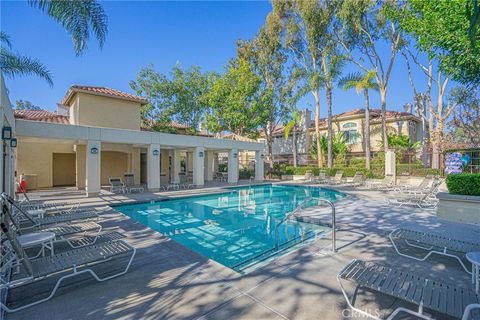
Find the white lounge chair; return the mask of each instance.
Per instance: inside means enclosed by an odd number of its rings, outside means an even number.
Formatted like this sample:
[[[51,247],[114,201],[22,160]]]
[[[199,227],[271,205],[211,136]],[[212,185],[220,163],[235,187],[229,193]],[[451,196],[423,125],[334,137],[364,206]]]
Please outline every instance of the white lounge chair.
[[[326,183],[328,181],[326,173],[326,171],[320,169],[319,174],[317,177],[313,177],[313,182],[318,183]]]
[[[385,197],[387,204],[400,207],[405,206],[416,206],[420,208],[435,208],[438,204],[438,200],[436,196],[438,192],[438,187],[442,182],[434,182],[428,190],[424,193],[407,193],[398,192],[390,194]]]
[[[141,185],[139,185],[135,184],[135,181],[134,174],[129,173],[125,173],[124,176],[124,181],[125,181],[124,185],[124,189],[127,193],[138,192],[142,192],[144,191],[144,187]]]
[[[462,259],[469,252],[480,251],[480,242],[472,242],[460,240],[445,235],[441,235],[432,233],[403,228],[399,228],[392,231],[388,236],[396,252],[401,256],[420,261],[424,261],[434,254],[451,257],[457,260],[465,270],[467,273],[471,273],[469,268],[466,267]],[[427,251],[427,254],[422,257],[418,257],[402,252],[396,243],[400,241],[411,247]]]
[[[346,182],[345,185],[353,187],[363,186],[364,185],[366,180],[364,174],[360,172],[356,172],[351,182]]]
[[[381,181],[367,181],[365,186],[369,189],[378,190],[388,190],[392,189],[395,185],[395,183],[393,175],[385,175],[384,179]]]
[[[120,177],[116,177],[114,178],[109,178],[110,190],[110,192],[115,193],[124,193],[125,191],[125,186]]]
[[[390,267],[374,263],[357,260],[353,260],[343,268],[337,276],[337,280],[348,305],[353,310],[360,316],[366,316],[373,319],[381,320],[378,314],[374,314],[368,310],[363,310],[355,306],[354,298],[350,299],[343,284],[343,280],[353,283],[357,288],[362,287],[411,303],[418,306],[417,312],[402,306],[397,308],[385,319],[392,319],[401,313],[406,313],[412,316],[428,320],[433,318],[423,312],[425,308],[446,315],[450,318],[459,318],[463,320],[480,319],[480,296],[471,288],[460,287],[443,280],[436,280],[427,278],[409,271]]]
[[[0,289],[9,289],[27,285],[42,280],[63,274],[56,281],[53,289],[47,297],[38,300],[16,308],[10,308],[0,301],[0,308],[9,313],[19,311],[44,302],[50,300],[54,295],[64,280],[86,273],[90,274],[98,281],[105,281],[124,274],[128,271],[137,250],[125,241],[119,240],[111,241],[75,249],[50,256],[46,256],[31,260],[27,256],[24,250],[18,241],[15,234],[9,224],[4,222],[1,226],[2,231],[8,240],[9,245],[2,245],[2,251],[0,273],[4,274],[13,268],[17,268],[19,262],[24,266],[20,278],[14,278],[3,281],[0,285]],[[130,255],[126,267],[121,271],[112,275],[101,277],[90,267],[91,265],[110,262],[112,259]]]
[[[335,175],[332,179],[328,180],[328,184],[334,185],[338,185],[343,183],[344,182],[343,177],[343,171],[337,171]]]

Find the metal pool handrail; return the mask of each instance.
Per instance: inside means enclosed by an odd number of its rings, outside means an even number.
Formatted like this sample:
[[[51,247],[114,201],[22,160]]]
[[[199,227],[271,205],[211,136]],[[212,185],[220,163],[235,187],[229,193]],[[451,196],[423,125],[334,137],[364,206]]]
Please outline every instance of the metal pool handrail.
[[[287,220],[293,215],[297,213],[304,205],[310,201],[314,200],[327,203],[332,209],[331,213],[332,219],[332,251],[336,253],[336,213],[334,203],[326,199],[315,197],[309,197],[299,204],[294,210],[289,213],[276,225],[275,230],[275,251],[278,251],[279,243],[278,245],[279,240],[279,236],[278,232],[280,225],[284,223]]]

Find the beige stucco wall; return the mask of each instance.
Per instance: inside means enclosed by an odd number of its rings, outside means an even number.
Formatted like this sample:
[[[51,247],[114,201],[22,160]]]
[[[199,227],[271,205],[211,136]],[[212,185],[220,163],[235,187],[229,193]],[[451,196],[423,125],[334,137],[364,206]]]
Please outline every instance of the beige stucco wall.
[[[119,177],[123,179],[124,173],[128,172],[128,160],[127,153],[112,151],[101,151],[101,185],[109,185],[109,178]]]
[[[74,153],[73,144],[54,142],[48,142],[44,143],[40,142],[28,142],[19,137],[17,151],[17,180],[21,174],[33,174],[37,175],[37,188],[53,187],[53,153]]]
[[[72,100],[70,111],[70,124],[76,124],[103,127],[127,129],[136,130],[140,130],[140,103],[115,98],[83,93],[77,93]]]
[[[364,131],[364,120],[359,118],[355,119],[352,119],[333,122],[333,131],[335,135],[338,131],[343,131],[343,126],[347,123],[355,123],[357,126],[357,131],[360,136],[355,144],[349,144],[349,152],[365,152],[363,141],[364,141],[363,133]],[[409,136],[412,142],[417,141],[417,131],[419,126],[415,124],[416,130],[409,126],[410,119],[401,125],[396,121],[388,121],[387,125],[389,132],[394,132],[398,135],[400,133]],[[381,123],[375,122],[370,124],[370,143],[372,151],[380,151],[382,138],[381,131]],[[320,131],[322,135],[327,134],[327,129],[322,127]],[[311,139],[313,141],[313,137],[315,133],[314,129],[310,131]]]

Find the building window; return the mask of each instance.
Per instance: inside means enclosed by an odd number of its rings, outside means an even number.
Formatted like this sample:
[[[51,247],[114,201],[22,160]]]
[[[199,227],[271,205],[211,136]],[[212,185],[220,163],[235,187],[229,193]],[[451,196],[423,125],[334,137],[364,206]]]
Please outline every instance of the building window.
[[[359,135],[357,129],[357,124],[352,122],[348,122],[350,123],[347,123],[342,126],[343,136],[347,144],[353,144],[357,143],[358,137]]]

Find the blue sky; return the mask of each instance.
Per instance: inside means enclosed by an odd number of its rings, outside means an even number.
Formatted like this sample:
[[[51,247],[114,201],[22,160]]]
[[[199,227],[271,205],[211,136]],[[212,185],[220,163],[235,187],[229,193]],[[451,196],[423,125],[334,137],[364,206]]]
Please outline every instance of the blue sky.
[[[265,1],[235,2],[172,2],[148,1],[144,2],[114,1],[101,2],[109,18],[107,42],[101,51],[98,44],[92,39],[86,52],[80,57],[75,56],[72,44],[67,34],[60,25],[38,10],[31,8],[25,2],[13,1],[1,1],[1,29],[11,37],[14,51],[37,58],[49,68],[54,78],[54,88],[49,87],[44,80],[29,76],[6,80],[12,103],[19,99],[27,100],[48,110],[53,110],[72,84],[104,86],[130,92],[129,81],[134,80],[139,70],[151,63],[161,72],[168,73],[178,60],[184,66],[199,65],[204,71],[221,71],[230,58],[235,56],[235,44],[237,39],[250,39],[254,37],[271,9],[271,4]],[[408,82],[405,65],[401,57],[398,57],[393,71],[387,99],[388,109],[402,110],[405,103],[412,100],[412,91]],[[336,89],[332,100],[334,113],[339,113],[363,106],[363,95],[357,95],[354,91],[346,92]],[[301,109],[314,106],[312,98],[308,96],[299,103]],[[372,94],[371,107],[378,107],[380,103],[378,94]],[[417,70],[414,75],[419,84],[426,81],[421,72]],[[326,114],[324,94],[322,91],[322,117]],[[359,71],[353,66],[346,66],[345,73]],[[383,53],[388,54],[387,48],[382,48]]]

